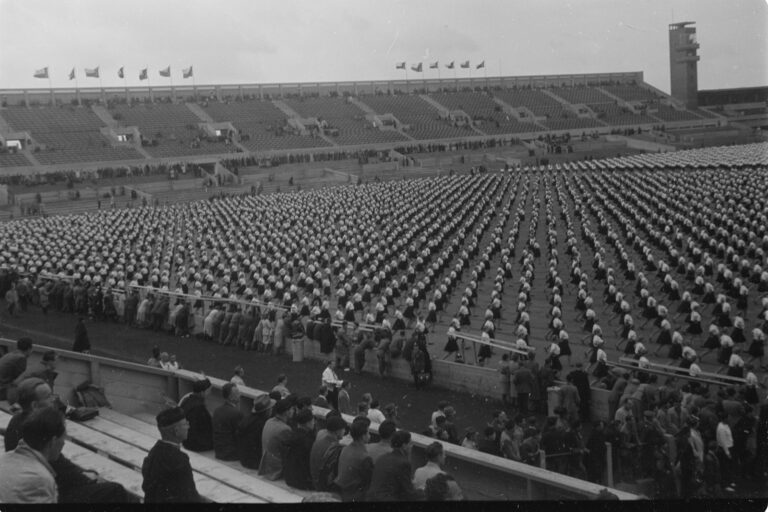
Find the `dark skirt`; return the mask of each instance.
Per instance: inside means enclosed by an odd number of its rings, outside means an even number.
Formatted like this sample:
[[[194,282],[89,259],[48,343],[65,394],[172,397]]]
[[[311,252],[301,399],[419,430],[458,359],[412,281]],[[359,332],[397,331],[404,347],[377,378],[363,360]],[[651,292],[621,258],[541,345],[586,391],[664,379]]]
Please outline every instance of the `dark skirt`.
[[[688,334],[697,335],[702,333],[703,331],[702,327],[700,322],[694,322],[696,323],[692,323],[687,327],[686,331]]]
[[[448,340],[445,345],[444,350],[444,351],[449,353],[456,352],[460,349],[459,348],[456,338],[452,337],[449,337]]]
[[[764,346],[763,342],[758,340],[753,340],[748,350],[749,355],[754,357],[759,358],[764,356]]]
[[[746,342],[746,337],[745,337],[743,329],[734,329],[731,334],[731,338],[733,339],[734,343],[742,343]]]
[[[717,349],[720,345],[718,336],[710,335],[705,341],[703,348],[710,349]]]
[[[491,347],[488,345],[483,344],[479,350],[478,353],[478,357],[483,359],[487,359],[491,357],[492,353],[491,352]]]
[[[427,316],[425,321],[431,323],[436,323],[437,321],[437,317],[436,310],[430,310]]]
[[[758,404],[759,400],[756,386],[748,386],[745,388],[744,397],[746,402],[752,405]]]
[[[570,356],[572,353],[568,340],[563,340],[558,343],[558,345],[560,349],[560,355],[563,356]]]

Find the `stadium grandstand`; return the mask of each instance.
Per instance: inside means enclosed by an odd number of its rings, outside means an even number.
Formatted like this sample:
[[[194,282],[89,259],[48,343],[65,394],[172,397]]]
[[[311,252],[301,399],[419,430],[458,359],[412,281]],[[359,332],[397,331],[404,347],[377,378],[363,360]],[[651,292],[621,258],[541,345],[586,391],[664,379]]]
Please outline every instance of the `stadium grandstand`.
[[[57,480],[60,494],[73,501],[90,486],[109,483],[126,501],[151,502],[158,491],[149,471],[160,437],[177,447],[183,440],[188,495],[196,501],[220,503],[279,503],[446,498],[452,493],[480,501],[711,498],[764,499],[768,494],[768,364],[763,353],[768,324],[768,142],[765,137],[766,89],[711,90],[668,95],[645,81],[642,71],[618,73],[307,83],[0,90],[0,350],[0,429],[9,452],[23,434],[19,418],[48,403],[36,391],[47,384],[68,416],[63,469],[88,481]],[[190,449],[186,430],[207,422],[202,448]],[[387,470],[386,463],[416,470],[413,479]],[[379,449],[386,465],[358,456]],[[29,384],[31,368],[45,379]],[[669,28],[691,32],[687,22]],[[686,39],[685,52],[699,48]]]

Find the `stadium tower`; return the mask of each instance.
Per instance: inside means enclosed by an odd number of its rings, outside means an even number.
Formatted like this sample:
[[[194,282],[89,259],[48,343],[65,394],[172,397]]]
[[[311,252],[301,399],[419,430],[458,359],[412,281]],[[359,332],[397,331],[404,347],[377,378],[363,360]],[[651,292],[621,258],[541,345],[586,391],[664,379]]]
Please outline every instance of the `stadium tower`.
[[[698,103],[697,98],[698,89],[697,72],[697,63],[701,57],[696,53],[699,47],[696,38],[696,28],[692,25],[696,22],[682,22],[669,25],[670,65],[671,96],[680,101],[688,108],[696,108]]]

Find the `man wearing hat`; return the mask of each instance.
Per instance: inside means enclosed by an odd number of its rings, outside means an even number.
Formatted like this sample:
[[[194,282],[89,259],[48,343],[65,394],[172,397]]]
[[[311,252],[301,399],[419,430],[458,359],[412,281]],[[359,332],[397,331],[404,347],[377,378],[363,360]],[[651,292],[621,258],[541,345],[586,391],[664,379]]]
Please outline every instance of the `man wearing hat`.
[[[184,396],[179,402],[179,406],[184,412],[189,425],[189,429],[186,439],[182,440],[184,447],[189,450],[197,452],[207,451],[213,449],[213,429],[212,416],[206,405],[206,397],[211,387],[211,382],[206,378],[193,382],[192,388],[192,392]]]
[[[251,469],[258,469],[259,467],[262,455],[262,434],[266,423],[276,402],[265,393],[254,399],[251,413],[243,418],[238,426],[238,451],[240,455],[240,462],[242,466]]]
[[[230,461],[239,459],[238,447],[238,426],[243,416],[240,410],[240,393],[236,384],[229,382],[222,387],[222,396],[225,402],[214,410],[213,417],[213,436],[215,455],[217,459]]]
[[[286,442],[291,435],[292,430],[289,424],[294,412],[294,406],[291,400],[284,398],[276,403],[274,407],[274,416],[265,423],[262,435],[262,456],[259,468],[259,474],[270,480],[279,480],[283,475],[283,458],[286,448]]]
[[[157,442],[144,460],[142,467],[144,498],[144,503],[173,503],[200,502],[204,501],[197,491],[188,455],[181,451],[180,445],[187,437],[189,426],[183,408],[175,407],[163,411],[157,415],[157,423],[162,439]]]

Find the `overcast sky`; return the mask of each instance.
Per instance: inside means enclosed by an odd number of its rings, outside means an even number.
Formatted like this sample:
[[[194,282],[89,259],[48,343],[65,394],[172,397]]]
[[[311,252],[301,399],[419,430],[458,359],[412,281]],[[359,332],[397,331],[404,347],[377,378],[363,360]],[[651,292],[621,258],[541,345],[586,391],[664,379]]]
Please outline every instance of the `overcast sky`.
[[[169,83],[157,70],[171,65],[173,84],[182,84],[181,69],[193,64],[196,84],[341,81],[404,78],[404,72],[395,69],[395,62],[424,63],[425,75],[409,72],[409,77],[438,77],[426,64],[439,59],[442,77],[452,77],[454,73],[443,66],[450,61],[471,61],[473,77],[484,73],[474,67],[484,59],[488,76],[643,71],[647,82],[669,92],[668,23],[695,20],[700,47],[699,89],[768,85],[768,0],[225,0],[0,0],[0,88],[48,87],[47,81],[31,77],[36,68],[49,67],[52,86],[73,86],[67,75],[76,66],[79,86],[99,86],[99,79],[84,77],[83,68],[100,66],[103,86],[123,86],[116,70],[124,65],[128,86],[139,85],[138,70],[148,66],[152,85]],[[469,71],[457,69],[457,77],[469,76]]]

